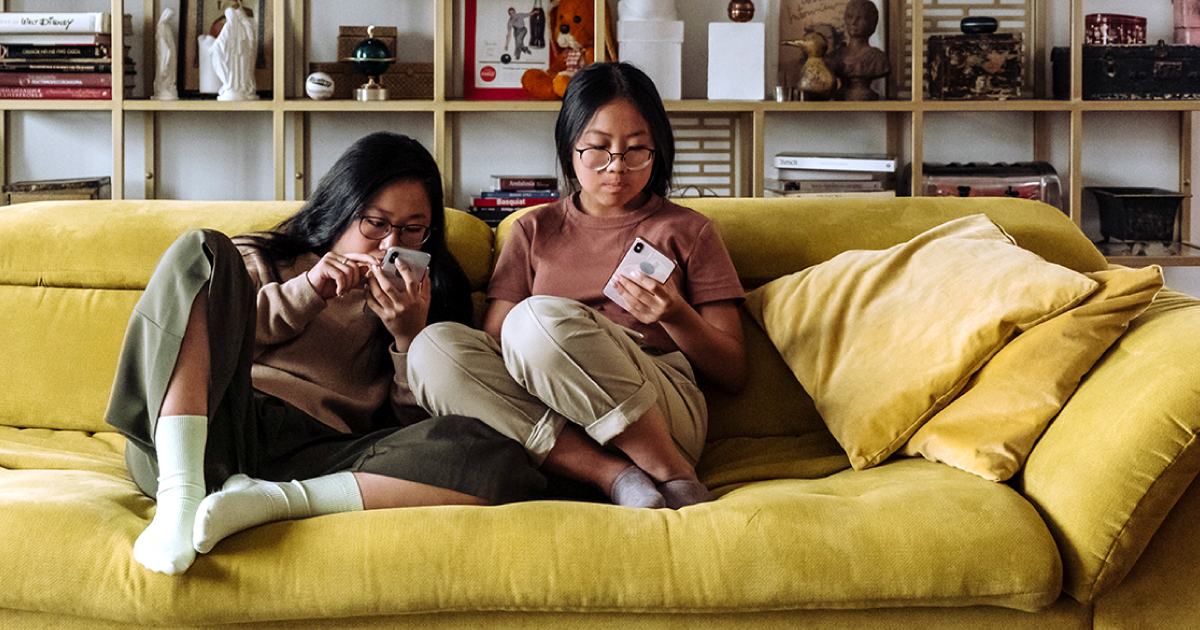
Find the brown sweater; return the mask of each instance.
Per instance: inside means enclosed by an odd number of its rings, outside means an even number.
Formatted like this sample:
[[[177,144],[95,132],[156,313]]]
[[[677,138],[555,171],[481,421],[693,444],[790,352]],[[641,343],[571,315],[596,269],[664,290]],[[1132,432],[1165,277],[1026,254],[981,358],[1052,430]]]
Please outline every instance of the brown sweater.
[[[406,381],[407,353],[397,353],[392,339],[375,313],[366,308],[366,288],[361,286],[329,301],[322,299],[304,275],[320,260],[315,254],[300,255],[291,266],[282,266],[273,273],[256,248],[240,246],[247,269],[258,287],[256,345],[252,376],[254,388],[293,405],[326,424],[344,432],[364,433],[372,429],[371,419],[375,411],[390,401],[402,425],[427,417],[427,413],[417,406]]]

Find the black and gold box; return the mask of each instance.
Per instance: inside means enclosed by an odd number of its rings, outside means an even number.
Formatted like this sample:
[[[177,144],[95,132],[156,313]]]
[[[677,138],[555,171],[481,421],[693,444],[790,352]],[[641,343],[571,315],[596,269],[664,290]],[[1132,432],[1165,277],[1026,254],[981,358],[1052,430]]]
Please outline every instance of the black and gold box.
[[[985,34],[933,35],[928,38],[925,65],[925,79],[930,99],[996,99],[1017,98],[1021,96],[1023,69],[1023,36],[1019,33],[987,33]]]
[[[1169,45],[1161,40],[1155,45],[1082,45],[1082,98],[1091,100],[1174,99],[1200,99],[1200,45]],[[1060,99],[1070,98],[1070,49],[1056,46],[1051,52],[1054,97]]]

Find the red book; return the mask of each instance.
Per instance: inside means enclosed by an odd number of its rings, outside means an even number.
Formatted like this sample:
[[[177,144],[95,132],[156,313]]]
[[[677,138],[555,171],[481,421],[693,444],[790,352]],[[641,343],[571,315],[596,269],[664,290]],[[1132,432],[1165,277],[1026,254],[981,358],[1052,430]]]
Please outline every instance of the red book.
[[[0,87],[112,87],[112,75],[108,73],[53,73],[31,72],[0,72]],[[131,73],[126,79],[132,79]]]
[[[496,190],[505,191],[534,190],[557,190],[558,186],[557,177],[550,175],[534,176],[512,175],[493,175],[493,186]]]
[[[557,197],[508,197],[504,198],[484,197],[475,197],[472,201],[472,206],[480,208],[487,207],[501,207],[516,208],[540,205],[556,201]]]
[[[112,88],[96,87],[51,87],[0,87],[0,99],[99,99],[108,100],[112,98]]]

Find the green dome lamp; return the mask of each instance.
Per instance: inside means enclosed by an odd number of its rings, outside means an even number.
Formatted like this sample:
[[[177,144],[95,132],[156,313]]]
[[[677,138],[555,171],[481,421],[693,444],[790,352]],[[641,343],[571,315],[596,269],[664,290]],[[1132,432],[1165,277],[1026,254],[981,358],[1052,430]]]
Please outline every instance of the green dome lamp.
[[[353,63],[357,70],[368,78],[368,82],[355,90],[356,101],[379,101],[388,99],[388,90],[378,83],[378,77],[384,73],[395,60],[384,42],[374,37],[374,26],[369,26],[367,30],[368,38],[361,41],[355,48],[351,57],[345,60]]]

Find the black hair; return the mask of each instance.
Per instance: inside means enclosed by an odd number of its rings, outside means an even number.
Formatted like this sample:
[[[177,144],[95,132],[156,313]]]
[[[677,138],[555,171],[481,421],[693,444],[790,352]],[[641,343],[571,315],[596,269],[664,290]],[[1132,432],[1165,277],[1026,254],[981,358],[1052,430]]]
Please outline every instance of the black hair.
[[[577,72],[569,82],[556,123],[555,141],[559,163],[565,180],[572,190],[578,190],[578,181],[573,162],[576,143],[597,111],[604,106],[618,99],[625,99],[631,102],[647,123],[655,148],[654,160],[650,178],[644,190],[665,197],[670,190],[675,150],[674,138],[670,122],[659,94],[652,80],[641,70],[631,64],[620,62],[604,62],[589,65]]]
[[[376,132],[359,139],[347,149],[321,179],[310,197],[301,209],[268,232],[249,236],[244,239],[260,249],[272,267],[305,253],[324,255],[342,233],[349,229],[357,229],[356,221],[363,206],[385,187],[397,182],[415,181],[423,187],[430,203],[431,217],[430,236],[420,249],[432,255],[429,270],[432,298],[428,322],[453,321],[470,324],[473,316],[469,282],[461,267],[450,252],[446,243],[445,212],[441,174],[434,158],[420,143],[406,136],[388,132]]]

